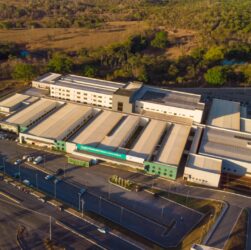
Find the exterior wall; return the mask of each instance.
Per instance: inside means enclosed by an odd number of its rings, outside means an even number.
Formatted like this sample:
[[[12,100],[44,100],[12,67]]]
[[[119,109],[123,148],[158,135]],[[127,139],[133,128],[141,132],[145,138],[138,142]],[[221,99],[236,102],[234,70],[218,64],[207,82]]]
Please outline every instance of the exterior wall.
[[[13,110],[15,109],[15,107],[13,108],[14,107],[9,108],[11,107],[0,107],[0,112],[9,113]]]
[[[177,177],[177,172],[178,168],[177,167],[168,165],[162,164],[155,162],[147,162],[145,161],[144,163],[145,169],[149,174],[158,175],[162,177],[171,179],[175,180]]]
[[[130,103],[130,97],[128,96],[126,96],[115,94],[113,96],[112,108],[114,111],[118,111],[118,102],[124,103],[123,104],[123,108],[122,112],[131,113],[133,112],[133,105],[134,104]]]
[[[36,81],[32,81],[32,87],[36,88],[45,89],[50,89],[50,85],[52,84],[43,82]]]
[[[17,135],[19,132],[19,127],[16,125],[10,124],[3,122],[0,123],[0,127],[3,131],[4,130],[16,133]]]
[[[217,159],[222,159],[222,172],[227,173],[228,173],[241,176],[249,175],[250,177],[251,173],[251,163],[249,162],[240,161],[232,159],[228,159],[223,157],[219,157],[212,155],[207,154],[203,154],[201,155],[206,155],[210,157],[219,158]]]
[[[214,187],[218,187],[219,185],[221,174],[214,173],[203,170],[192,168],[186,166],[185,168],[184,177],[187,181],[203,185],[208,186]]]
[[[193,121],[200,123],[202,119],[203,111],[201,110],[193,110],[180,108],[171,106],[166,106],[168,105],[154,103],[142,101],[136,101],[135,112],[137,113],[141,113],[142,111],[143,110],[160,113],[169,115],[173,115],[193,119]]]
[[[19,135],[19,139],[20,143],[26,143],[31,145],[35,145],[35,146],[47,148],[52,149],[54,149],[54,140],[45,138],[43,138],[31,135],[23,133],[20,133]]]
[[[54,145],[54,149],[60,151],[66,152],[66,142],[64,141],[59,140],[55,141]]]
[[[105,94],[93,92],[88,91],[79,89],[71,88],[55,85],[51,84],[53,85],[50,85],[50,95],[53,97],[65,100],[69,100],[77,102],[86,104],[90,104],[102,107],[112,108],[112,94]]]

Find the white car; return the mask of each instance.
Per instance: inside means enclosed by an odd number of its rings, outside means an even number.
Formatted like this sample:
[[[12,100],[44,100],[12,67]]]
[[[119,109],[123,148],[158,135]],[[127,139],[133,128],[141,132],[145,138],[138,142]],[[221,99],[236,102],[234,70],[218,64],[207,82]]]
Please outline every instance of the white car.
[[[98,231],[104,234],[108,233],[106,232],[108,231],[104,228],[98,228]]]
[[[26,179],[22,181],[24,182],[23,183],[28,186],[31,186],[30,181]]]
[[[17,159],[14,163],[14,165],[18,165],[22,163],[22,160],[21,159]]]

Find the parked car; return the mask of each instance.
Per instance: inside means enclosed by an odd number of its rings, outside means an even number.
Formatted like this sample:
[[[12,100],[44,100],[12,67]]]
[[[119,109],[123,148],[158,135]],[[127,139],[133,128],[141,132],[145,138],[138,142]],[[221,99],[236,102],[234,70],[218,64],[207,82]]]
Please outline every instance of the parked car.
[[[46,175],[45,178],[45,180],[51,180],[55,177],[52,175]]]
[[[38,164],[42,162],[43,158],[42,156],[39,156],[35,158],[33,162],[33,164],[37,165]]]
[[[23,183],[28,186],[31,186],[31,184],[29,180],[28,179],[24,179],[26,180],[23,180]]]
[[[31,156],[30,155],[27,159],[28,162],[32,162],[34,159],[35,158]]]
[[[104,228],[98,228],[98,231],[104,234],[108,233],[106,232],[108,231]]]
[[[64,170],[60,168],[59,169],[58,168],[55,174],[55,175],[60,176],[58,175],[63,175],[64,174]]]
[[[14,165],[18,165],[22,163],[22,160],[21,159],[17,159],[14,163]]]
[[[22,159],[25,160],[29,160],[27,159],[31,156],[27,155],[23,155]]]

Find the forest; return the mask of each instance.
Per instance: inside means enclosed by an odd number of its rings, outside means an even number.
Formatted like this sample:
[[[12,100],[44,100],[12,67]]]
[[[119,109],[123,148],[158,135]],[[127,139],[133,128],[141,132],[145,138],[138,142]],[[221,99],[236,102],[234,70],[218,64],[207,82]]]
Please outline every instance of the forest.
[[[65,73],[71,72],[91,77],[98,77],[111,80],[124,81],[138,80],[148,84],[171,87],[222,86],[248,86],[251,82],[251,0],[224,0],[220,1],[212,0],[125,0],[121,1],[117,0],[54,0],[4,1],[0,0],[0,30],[38,29],[63,28],[67,29],[82,28],[93,30],[99,32],[112,22],[144,22],[148,28],[132,35],[122,42],[114,42],[108,45],[95,48],[83,48],[73,51],[49,49],[42,54],[32,50],[26,55],[20,55],[20,51],[25,49],[25,44],[18,44],[14,41],[0,42],[0,62],[1,79],[11,78],[28,81],[37,75],[49,71]],[[182,51],[182,44],[186,38],[175,40],[171,34],[176,34],[180,30],[195,32],[196,46],[192,46],[188,51]],[[180,49],[179,57],[173,58],[168,57],[168,53],[174,45]]]

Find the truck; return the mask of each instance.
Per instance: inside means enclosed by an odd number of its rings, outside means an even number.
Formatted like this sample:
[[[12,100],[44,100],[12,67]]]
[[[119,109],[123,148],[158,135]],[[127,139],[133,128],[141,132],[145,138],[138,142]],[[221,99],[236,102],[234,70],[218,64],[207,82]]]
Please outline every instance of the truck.
[[[42,156],[39,156],[35,158],[33,162],[33,164],[37,165],[38,164],[42,162],[43,158]]]

